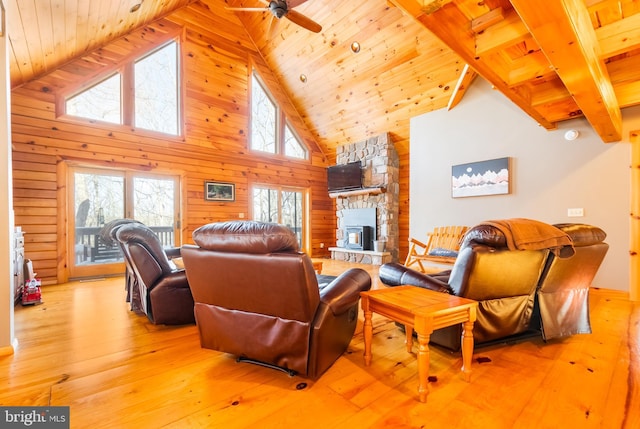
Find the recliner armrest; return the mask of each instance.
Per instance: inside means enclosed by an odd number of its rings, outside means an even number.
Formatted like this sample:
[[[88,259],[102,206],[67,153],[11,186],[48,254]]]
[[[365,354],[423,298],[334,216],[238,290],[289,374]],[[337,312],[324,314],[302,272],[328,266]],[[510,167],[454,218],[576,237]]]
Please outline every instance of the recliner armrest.
[[[165,254],[166,254],[168,259],[171,259],[181,257],[181,248],[179,247],[173,247],[169,248],[164,248]]]
[[[185,270],[178,269],[167,274],[162,277],[157,283],[153,285],[151,289],[162,288],[188,288],[189,286]]]
[[[397,263],[386,263],[381,266],[379,270],[379,277],[382,282],[389,286],[412,285],[421,287],[439,292],[452,294],[454,292],[447,282],[449,273],[446,272],[438,273],[433,276],[421,273]]]
[[[320,291],[320,298],[321,302],[329,307],[334,315],[338,315],[343,313],[357,303],[360,297],[360,292],[369,290],[371,287],[371,278],[365,270],[358,268],[351,268],[340,275],[328,285]]]

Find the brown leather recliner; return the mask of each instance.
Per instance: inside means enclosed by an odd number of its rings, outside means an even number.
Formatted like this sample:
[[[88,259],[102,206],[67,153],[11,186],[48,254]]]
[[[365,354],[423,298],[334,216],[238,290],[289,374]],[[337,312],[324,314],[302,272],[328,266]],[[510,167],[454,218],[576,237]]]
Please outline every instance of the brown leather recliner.
[[[118,227],[115,233],[117,239],[122,245],[125,257],[129,262],[136,278],[135,283],[139,289],[140,303],[141,309],[154,324],[178,325],[194,323],[194,303],[184,269],[176,269],[174,265],[170,263],[158,237],[151,229],[141,223],[128,223]]]
[[[141,311],[141,302],[139,294],[139,289],[136,276],[128,256],[124,248],[124,244],[117,241],[116,233],[119,228],[125,224],[136,223],[140,224],[141,222],[132,219],[120,218],[111,221],[104,225],[100,232],[100,235],[104,243],[109,246],[113,246],[117,245],[121,250],[125,264],[125,279],[126,301],[130,303],[131,309],[133,311]]]
[[[182,250],[183,260],[195,302],[195,313],[202,347],[228,353],[308,378],[315,379],[325,372],[346,349],[352,338],[356,327],[360,292],[370,289],[371,279],[366,271],[356,268],[349,269],[320,291],[310,257],[299,251],[297,239],[292,231],[285,226],[252,221],[232,221],[204,225],[193,232],[194,245],[183,245]]]
[[[125,264],[125,279],[126,301],[130,303],[131,311],[143,312],[140,294],[140,289],[137,282],[137,278],[128,255],[124,247],[124,244],[118,241],[116,234],[117,230],[123,225],[132,223],[139,224],[143,223],[136,220],[125,218],[119,218],[106,223],[100,231],[101,240],[108,246],[119,246],[122,253]],[[169,260],[180,258],[180,247],[171,247],[167,248],[163,247],[163,250]]]
[[[609,246],[605,241],[606,233],[598,227],[582,224],[563,223],[554,225],[571,237],[575,251],[574,255],[569,258],[559,258],[552,253],[548,258],[543,275],[538,287],[537,299],[539,306],[541,330],[544,340],[576,334],[592,333],[589,314],[589,289],[596,274],[607,253]]]
[[[603,241],[606,235],[601,229],[588,225],[560,225],[559,229],[573,239],[575,254],[569,257],[560,257],[550,249],[526,250],[510,250],[504,234],[496,228],[488,225],[478,225],[467,232],[458,257],[451,271],[430,275],[420,273],[398,264],[384,264],[378,272],[382,282],[390,286],[408,284],[465,297],[479,301],[478,316],[473,332],[476,345],[531,334],[542,335],[546,338],[590,331],[588,319],[588,289],[608,247]],[[460,348],[461,326],[454,326],[433,332],[430,339],[434,343],[456,351]]]

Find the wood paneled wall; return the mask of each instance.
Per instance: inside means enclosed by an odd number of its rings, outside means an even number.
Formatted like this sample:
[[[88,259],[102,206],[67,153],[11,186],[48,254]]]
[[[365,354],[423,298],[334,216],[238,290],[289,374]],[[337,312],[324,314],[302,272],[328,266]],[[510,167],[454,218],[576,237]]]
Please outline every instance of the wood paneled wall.
[[[323,154],[258,54],[241,25],[233,15],[215,15],[197,4],[183,9],[59,69],[38,80],[12,90],[12,133],[15,221],[26,233],[25,252],[45,284],[58,283],[67,279],[67,210],[66,167],[71,164],[176,174],[182,176],[182,242],[191,242],[191,231],[205,223],[238,218],[240,213],[250,216],[248,189],[253,182],[301,187],[310,189],[311,217],[311,255],[317,257],[328,256],[327,249],[335,240],[335,204],[326,191],[326,167],[329,161]],[[56,117],[56,102],[70,89],[120,65],[133,53],[138,53],[174,34],[181,36],[185,95],[185,139],[171,139],[123,126],[102,125]],[[251,65],[257,68],[310,150],[310,161],[300,161],[253,153],[247,149],[248,123],[247,110],[248,78]],[[236,201],[223,203],[204,201],[204,183],[207,179],[236,183]]]
[[[12,90],[12,135],[15,221],[25,232],[25,252],[45,285],[68,280],[67,217],[67,166],[74,165],[114,168],[179,175],[182,179],[182,243],[191,242],[191,231],[206,223],[239,218],[240,213],[250,216],[248,188],[254,183],[295,186],[310,189],[311,257],[329,257],[328,248],[335,243],[335,201],[327,196],[325,167],[335,162],[335,154],[324,154],[234,14],[218,11],[214,14],[200,3],[194,3],[58,69],[39,79]],[[100,124],[60,117],[55,108],[67,93],[75,91],[171,37],[179,37],[181,41],[185,130],[183,138],[169,138],[123,126]],[[254,153],[248,149],[248,78],[251,67],[255,67],[311,152],[310,161],[299,161]],[[400,158],[400,230],[401,258],[405,256],[408,231],[408,141],[395,142]],[[236,184],[236,201],[223,203],[204,201],[204,183],[208,179]]]

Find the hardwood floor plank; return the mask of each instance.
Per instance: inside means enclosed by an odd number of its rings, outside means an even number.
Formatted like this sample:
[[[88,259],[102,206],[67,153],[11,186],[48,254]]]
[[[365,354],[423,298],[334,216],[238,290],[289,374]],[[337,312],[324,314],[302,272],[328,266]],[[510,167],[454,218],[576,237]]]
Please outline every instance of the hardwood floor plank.
[[[196,326],[159,326],[151,324],[146,317],[130,311],[126,301],[122,277],[90,282],[75,282],[43,287],[43,305],[16,308],[15,317],[18,346],[13,355],[0,357],[0,405],[67,405],[71,407],[71,428],[249,428],[338,428],[349,427],[386,428],[550,428],[563,427],[635,429],[640,426],[640,303],[629,302],[625,293],[602,289],[591,290],[591,319],[594,333],[545,342],[538,338],[474,349],[471,382],[465,382],[460,372],[461,355],[435,346],[430,347],[430,392],[427,404],[417,401],[418,380],[415,342],[412,353],[406,352],[404,333],[391,321],[373,314],[372,366],[366,367],[363,359],[362,311],[353,339],[346,353],[316,382],[255,365],[237,362],[233,356],[201,348]],[[352,265],[323,259],[323,274],[335,275]],[[374,288],[384,287],[377,279],[377,267],[365,266],[374,278]]]

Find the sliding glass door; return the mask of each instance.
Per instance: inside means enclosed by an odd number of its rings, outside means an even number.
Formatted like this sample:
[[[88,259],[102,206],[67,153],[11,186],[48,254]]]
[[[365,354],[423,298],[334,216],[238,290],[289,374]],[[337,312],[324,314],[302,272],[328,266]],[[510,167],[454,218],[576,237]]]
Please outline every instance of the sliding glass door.
[[[177,177],[152,175],[123,171],[82,168],[72,168],[70,174],[72,194],[70,208],[70,251],[70,274],[72,278],[113,274],[123,272],[123,260],[119,247],[111,245],[103,240],[100,233],[104,225],[115,219],[128,218],[138,220],[154,230],[165,247],[179,245],[179,181]]]
[[[302,189],[257,185],[253,187],[252,197],[253,219],[261,221],[277,223],[285,225],[293,230],[296,235],[301,249],[305,249],[306,241],[305,214],[306,206],[306,190]]]

